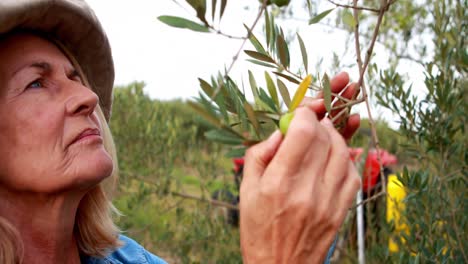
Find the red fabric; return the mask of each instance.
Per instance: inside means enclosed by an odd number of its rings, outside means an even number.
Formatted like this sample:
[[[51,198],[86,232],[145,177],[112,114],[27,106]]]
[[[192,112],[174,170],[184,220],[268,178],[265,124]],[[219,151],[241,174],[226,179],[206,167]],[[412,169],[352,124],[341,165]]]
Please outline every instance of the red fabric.
[[[362,185],[364,192],[370,191],[378,182],[380,175],[380,170],[378,157],[377,152],[374,148],[373,150],[369,150],[367,156],[364,168]],[[397,160],[396,156],[391,154],[384,150],[380,150],[380,156],[382,164],[384,167],[396,164]],[[349,148],[350,155],[353,162],[360,162],[360,160],[364,151],[362,148]]]

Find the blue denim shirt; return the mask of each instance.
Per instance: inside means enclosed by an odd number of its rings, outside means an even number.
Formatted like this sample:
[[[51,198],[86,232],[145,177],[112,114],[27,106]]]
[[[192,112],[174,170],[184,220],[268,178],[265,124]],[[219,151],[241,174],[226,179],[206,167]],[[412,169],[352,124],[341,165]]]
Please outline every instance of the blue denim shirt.
[[[109,255],[103,258],[87,257],[86,256],[81,259],[82,264],[167,264],[167,262],[145,250],[143,247],[133,240],[125,236],[121,235],[119,238],[124,244],[122,247],[116,250]],[[329,264],[332,255],[335,247],[336,239],[330,248],[325,261],[324,264]]]
[[[125,244],[113,252],[109,255],[103,258],[87,257],[82,257],[81,262],[83,264],[167,264],[167,262],[145,250],[143,247],[133,240],[125,236],[122,235],[118,238]]]

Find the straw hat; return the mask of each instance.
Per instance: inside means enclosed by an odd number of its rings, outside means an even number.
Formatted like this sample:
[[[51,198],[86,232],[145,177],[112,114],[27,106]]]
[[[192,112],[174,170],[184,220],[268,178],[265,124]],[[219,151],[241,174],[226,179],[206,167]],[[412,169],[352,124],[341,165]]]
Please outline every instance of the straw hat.
[[[70,50],[75,57],[82,68],[92,87],[99,97],[101,106],[107,120],[109,120],[112,102],[112,93],[114,78],[114,68],[110,45],[106,35],[101,25],[93,11],[84,0],[0,0],[0,35],[11,31],[15,29],[27,29],[42,32],[57,39]]]

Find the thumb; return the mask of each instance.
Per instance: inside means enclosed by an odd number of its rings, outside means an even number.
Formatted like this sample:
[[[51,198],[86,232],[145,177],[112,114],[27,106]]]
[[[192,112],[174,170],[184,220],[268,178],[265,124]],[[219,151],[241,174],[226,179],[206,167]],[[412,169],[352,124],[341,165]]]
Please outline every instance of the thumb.
[[[246,153],[244,170],[243,181],[257,181],[263,174],[266,168],[275,154],[283,138],[281,132],[277,129],[268,139],[249,148]]]

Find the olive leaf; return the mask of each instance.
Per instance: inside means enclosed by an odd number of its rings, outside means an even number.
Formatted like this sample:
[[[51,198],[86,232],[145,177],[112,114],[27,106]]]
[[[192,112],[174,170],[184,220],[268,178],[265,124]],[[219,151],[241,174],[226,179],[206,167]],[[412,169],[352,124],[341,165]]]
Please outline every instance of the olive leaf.
[[[226,157],[231,158],[244,157],[247,149],[246,147],[239,147],[237,148],[233,148],[228,151],[225,155]]]
[[[214,21],[215,17],[215,14],[217,2],[217,0],[212,0],[212,6],[211,4],[212,10],[212,18]]]
[[[254,99],[256,104],[259,104],[259,94],[257,86],[253,73],[249,70],[248,72],[249,76],[249,81]]]
[[[209,112],[204,108],[195,102],[189,101],[188,100],[187,104],[198,113],[211,124],[218,128],[222,127],[222,125],[217,116],[216,116]]]
[[[246,111],[248,118],[254,129],[257,135],[257,137],[260,133],[260,126],[255,114],[253,107],[247,102],[244,102],[244,108]]]
[[[180,17],[163,15],[158,17],[158,20],[168,25],[173,27],[180,28],[188,29],[193,31],[202,32],[209,32],[209,29],[204,25],[199,24],[190,20]]]
[[[303,41],[298,32],[297,35],[300,47],[302,57],[304,66],[305,72],[308,73],[308,57],[304,42]]]
[[[205,26],[208,26],[209,24],[206,19],[205,17],[206,9],[206,0],[186,0],[187,4],[188,3],[195,9],[197,17],[203,22]]]
[[[289,92],[286,85],[279,79],[277,79],[277,85],[283,100],[287,107],[289,108],[290,103],[291,101]]]
[[[278,98],[278,96],[275,85],[272,79],[268,73],[268,72],[265,71],[265,78],[267,86],[268,91],[275,105],[276,105],[278,109],[280,106]]]
[[[278,72],[273,72],[274,74],[284,78],[291,82],[298,84],[300,83],[300,81],[296,79],[295,78],[285,74]]]
[[[209,83],[204,80],[200,78],[198,78],[200,85],[200,86],[206,95],[207,95],[211,98],[213,96],[213,92],[214,92],[213,88]]]
[[[330,115],[331,107],[331,87],[329,78],[327,74],[325,73],[323,77],[322,83],[323,87],[323,92],[325,108]]]
[[[310,84],[312,80],[312,75],[308,74],[303,80],[298,87],[294,95],[290,105],[289,107],[289,111],[287,112],[293,112],[300,104],[304,98]]]
[[[275,103],[272,99],[272,98],[268,96],[264,89],[260,88],[259,91],[259,96],[263,104],[262,105],[268,110],[272,112],[277,112],[278,110]]]
[[[319,22],[330,13],[335,9],[333,8],[328,10],[327,10],[323,12],[322,12],[313,18],[309,20],[309,25],[314,24]]]
[[[265,9],[265,31],[267,46],[268,47],[270,46],[271,30],[271,24],[269,16],[268,9]]]
[[[269,56],[255,51],[245,50],[244,52],[249,56],[258,60],[275,64],[275,61],[270,57]]]
[[[220,16],[220,20],[222,18],[227,4],[227,0],[221,0]]]
[[[288,46],[283,36],[283,34],[279,34],[277,37],[277,53],[280,61],[284,68],[289,68],[290,62],[290,58]]]
[[[266,50],[264,48],[253,33],[248,26],[244,24],[244,26],[248,32],[249,34],[249,39],[253,46],[255,47],[256,51],[262,54],[267,54]]]
[[[247,59],[245,60],[255,64],[266,67],[272,68],[276,68],[277,66],[272,64],[266,63],[261,61],[249,59]]]
[[[226,144],[231,145],[239,145],[243,143],[244,139],[238,135],[233,133],[230,131],[222,129],[215,129],[217,130],[212,130],[208,131],[204,134],[207,139]]]

